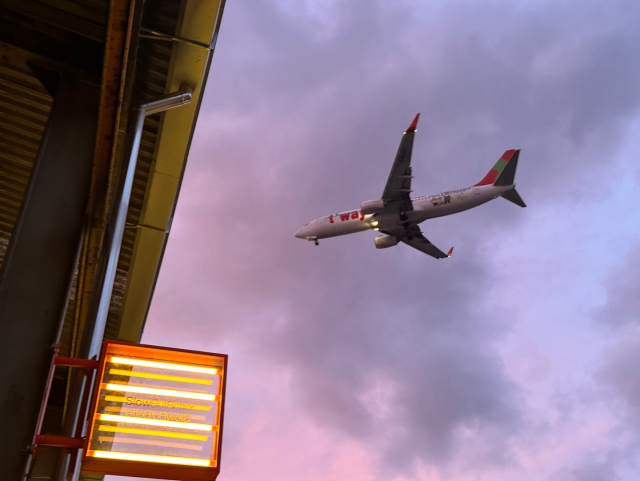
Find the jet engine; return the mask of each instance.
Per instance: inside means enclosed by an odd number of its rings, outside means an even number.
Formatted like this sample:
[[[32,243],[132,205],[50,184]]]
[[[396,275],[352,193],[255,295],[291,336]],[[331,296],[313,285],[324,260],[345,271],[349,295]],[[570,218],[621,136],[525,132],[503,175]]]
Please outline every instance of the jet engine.
[[[379,200],[375,200],[362,202],[361,207],[362,212],[366,215],[374,214],[384,209],[385,205],[384,200],[380,199]]]
[[[396,236],[391,235],[387,236],[382,235],[375,238],[374,240],[376,248],[380,249],[387,248],[394,246],[398,244],[399,240]]]

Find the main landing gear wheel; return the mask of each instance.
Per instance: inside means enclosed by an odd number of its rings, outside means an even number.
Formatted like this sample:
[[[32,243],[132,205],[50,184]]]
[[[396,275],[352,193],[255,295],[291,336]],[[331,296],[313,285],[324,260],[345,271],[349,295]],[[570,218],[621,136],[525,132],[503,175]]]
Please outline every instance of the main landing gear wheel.
[[[404,225],[406,232],[406,236],[409,241],[412,241],[414,237],[414,236],[408,224],[406,224]]]

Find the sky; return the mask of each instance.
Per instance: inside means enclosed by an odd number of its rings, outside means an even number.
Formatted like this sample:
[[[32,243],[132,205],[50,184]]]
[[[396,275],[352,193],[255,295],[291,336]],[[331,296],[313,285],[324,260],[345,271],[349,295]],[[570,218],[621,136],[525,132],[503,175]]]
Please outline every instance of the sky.
[[[640,3],[634,0],[499,1],[228,0],[166,253],[143,337],[144,343],[230,354],[220,481],[379,481],[510,480],[587,481],[638,480],[640,471],[640,224],[637,200],[640,196]],[[427,195],[476,184],[506,149],[522,148],[516,179],[526,210],[500,198],[470,211],[422,223],[425,236],[444,251],[455,245],[453,257],[440,262],[404,245],[376,251],[371,232],[310,243],[293,237],[296,230],[312,219],[358,206],[381,195],[401,136],[418,111],[421,115],[413,150],[414,196]]]

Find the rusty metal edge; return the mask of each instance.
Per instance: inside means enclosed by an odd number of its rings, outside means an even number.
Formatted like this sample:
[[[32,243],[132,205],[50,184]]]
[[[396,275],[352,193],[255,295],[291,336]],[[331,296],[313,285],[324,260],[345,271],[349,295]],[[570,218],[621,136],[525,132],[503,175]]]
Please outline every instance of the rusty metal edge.
[[[144,1],[126,0],[111,0],[110,5],[101,90],[100,107],[88,211],[88,227],[86,232],[78,282],[79,307],[74,320],[74,331],[76,336],[71,356],[75,355],[83,332],[94,286],[97,268],[107,223],[110,203],[117,166],[116,149],[120,135],[118,128],[124,107],[133,85],[132,79],[127,76],[127,72],[133,69],[138,40],[139,25]]]

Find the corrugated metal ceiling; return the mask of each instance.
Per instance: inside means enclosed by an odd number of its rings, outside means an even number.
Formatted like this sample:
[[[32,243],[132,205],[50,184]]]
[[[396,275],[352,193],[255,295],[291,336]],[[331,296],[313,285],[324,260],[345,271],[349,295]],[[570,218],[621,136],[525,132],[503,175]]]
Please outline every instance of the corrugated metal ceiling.
[[[0,46],[2,62],[0,62],[0,245],[6,246],[16,221],[43,134],[52,102],[51,98],[24,62],[25,56],[20,56],[18,50]],[[4,258],[5,249],[0,249],[0,266]]]
[[[27,64],[28,59],[40,59],[43,48],[39,47],[35,54],[2,41],[0,45],[0,166],[0,266],[17,219],[45,128],[52,99]],[[52,33],[58,39],[68,40],[69,36],[87,35],[96,40],[96,32],[104,32],[108,2],[101,0],[71,1],[10,1],[1,6],[0,13],[3,23],[16,29],[23,25],[36,28],[45,23],[44,32]],[[136,58],[136,67],[132,98],[136,100],[148,99],[165,93],[172,48],[171,42],[141,39]],[[154,115],[146,119],[127,222],[133,226],[137,224],[143,207],[150,169],[157,143],[160,115]],[[109,311],[106,338],[116,338],[119,330],[121,309],[135,238],[135,229],[126,229],[118,267],[118,273]],[[168,32],[175,32],[181,1],[149,0],[144,7],[143,24],[146,28]],[[73,355],[73,347],[77,346],[81,333],[78,329],[76,315],[76,292],[74,284],[65,317],[60,343],[61,355]],[[120,130],[125,131],[127,115],[121,117]],[[52,56],[56,60],[65,56],[60,53]],[[59,369],[59,375],[63,376],[65,370]]]

